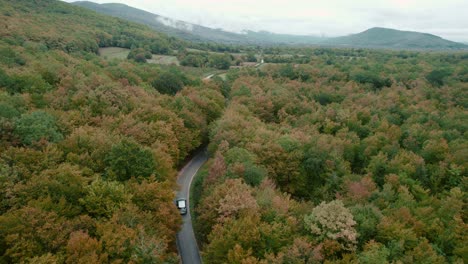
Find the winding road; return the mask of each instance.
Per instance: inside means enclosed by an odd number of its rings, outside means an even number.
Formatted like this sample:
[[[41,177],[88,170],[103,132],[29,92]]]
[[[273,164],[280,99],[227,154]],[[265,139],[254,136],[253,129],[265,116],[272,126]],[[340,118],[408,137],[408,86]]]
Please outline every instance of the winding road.
[[[177,198],[187,198],[187,214],[182,216],[183,220],[183,225],[181,231],[177,235],[177,245],[183,264],[197,264],[202,263],[196,239],[193,230],[190,209],[190,186],[193,179],[199,169],[206,161],[208,157],[205,149],[197,153],[192,159],[179,173],[177,181],[181,188],[177,195]]]

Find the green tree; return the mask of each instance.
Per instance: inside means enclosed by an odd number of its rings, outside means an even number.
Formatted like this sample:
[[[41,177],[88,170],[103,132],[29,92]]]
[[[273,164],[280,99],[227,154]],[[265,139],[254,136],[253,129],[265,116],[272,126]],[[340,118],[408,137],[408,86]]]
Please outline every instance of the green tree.
[[[26,63],[25,59],[12,49],[10,47],[6,47],[4,48],[0,48],[0,63],[7,64],[5,65],[11,66],[18,65],[22,66],[26,64]]]
[[[359,262],[363,264],[384,263],[389,263],[388,258],[390,254],[389,250],[383,245],[372,241],[365,245],[364,250],[359,255]]]
[[[152,54],[148,50],[141,48],[135,48],[137,49],[132,49],[128,55],[127,58],[128,59],[136,61],[136,62],[145,63],[147,62],[147,60],[152,58]]]
[[[358,239],[360,246],[369,241],[374,238],[377,234],[377,226],[380,221],[382,214],[379,209],[372,205],[362,205],[358,204],[351,208],[351,212],[353,213],[354,219],[357,223],[356,228],[357,232],[359,235]]]
[[[10,87],[12,80],[11,80],[9,75],[6,74],[4,70],[0,68],[0,87]]]
[[[231,65],[232,59],[231,61],[231,56],[228,54],[211,54],[209,58],[209,62],[210,66],[215,68],[224,70],[229,69],[229,68]]]
[[[178,92],[183,89],[184,83],[182,79],[181,79],[179,75],[172,71],[164,71],[159,74],[156,77],[151,84],[157,90],[161,93],[164,94],[174,95]]]
[[[389,87],[392,85],[392,81],[388,78],[384,78],[370,71],[363,71],[365,72],[360,72],[355,74],[352,76],[352,80],[356,81],[358,83],[367,84],[371,84],[374,90],[378,90],[384,87]]]
[[[46,112],[42,111],[35,111],[35,112],[24,114],[20,117],[16,123],[15,133],[21,140],[23,144],[27,145],[31,145],[41,140],[45,140],[51,142],[57,142],[63,139],[63,137],[57,125],[55,117]]]
[[[9,104],[8,104],[4,102],[0,102],[0,118],[12,119],[13,118],[18,117],[20,116],[20,112],[15,108]]]
[[[62,216],[73,217],[79,215],[82,211],[82,207],[77,200],[85,194],[84,187],[89,180],[80,169],[78,166],[72,166],[66,163],[62,163],[56,168],[50,168],[33,177],[25,184],[16,184],[14,190],[11,190],[15,197],[11,201],[16,203],[16,205],[24,204],[36,204],[42,208],[55,211]],[[51,156],[46,158],[53,158]]]
[[[237,220],[231,220],[222,225],[216,225],[209,236],[210,243],[206,247],[204,251],[203,258],[207,263],[226,263],[233,253],[229,254],[230,250],[235,250],[237,244],[238,245],[246,249],[251,249],[258,254],[261,252],[256,250],[260,245],[260,232],[259,227],[261,223],[259,216],[256,214],[249,214]]]
[[[283,66],[279,69],[279,76],[285,78],[287,78],[291,80],[294,80],[298,78],[298,74],[297,73],[294,69],[293,65],[291,64],[287,64]]]
[[[205,58],[201,55],[195,54],[190,54],[188,55],[187,55],[182,59],[180,63],[184,66],[199,67],[203,67],[206,62]]]
[[[262,181],[266,176],[267,175],[267,171],[263,168],[255,165],[251,163],[245,163],[244,166],[244,181],[248,184],[252,186],[259,186]]]
[[[153,42],[150,46],[151,53],[156,54],[169,54],[171,50],[170,51],[170,46],[168,42],[164,39],[160,39],[158,40]]]
[[[246,58],[245,58],[247,62],[257,62],[257,59],[254,53],[253,52],[249,52],[248,54],[247,52]]]
[[[90,184],[86,189],[86,194],[82,199],[81,197],[79,201],[90,215],[97,218],[110,218],[116,210],[117,211],[121,207],[130,201],[131,197],[127,192],[124,185],[121,183],[113,181],[111,182],[103,180],[100,177]]]
[[[19,209],[12,210],[0,216],[0,245],[2,245],[0,251],[7,249],[5,252],[1,252],[5,258],[13,263],[19,263],[26,262],[27,259],[43,255],[49,253],[55,253],[66,247],[69,235],[74,227],[72,222],[64,218],[60,217],[54,212],[49,212],[39,209],[31,207],[23,207]]]
[[[153,154],[150,150],[141,146],[137,142],[125,139],[113,146],[108,154],[106,159],[108,166],[107,174],[110,178],[114,178],[120,181],[124,181],[128,180],[132,177],[144,177],[146,178],[156,173],[155,170],[156,166]]]
[[[304,171],[307,176],[307,182],[309,186],[318,187],[323,185],[326,181],[325,174],[326,171],[325,162],[327,159],[328,154],[310,145],[305,152],[304,157],[302,161],[302,167]]]
[[[451,76],[452,72],[450,69],[444,68],[442,69],[436,69],[432,71],[426,75],[426,79],[434,86],[440,87],[441,86],[445,83],[447,78],[450,76]]]

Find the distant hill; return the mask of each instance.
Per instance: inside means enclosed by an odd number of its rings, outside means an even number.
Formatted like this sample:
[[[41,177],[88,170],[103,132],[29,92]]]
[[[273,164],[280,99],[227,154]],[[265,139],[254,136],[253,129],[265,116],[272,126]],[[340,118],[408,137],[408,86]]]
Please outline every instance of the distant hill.
[[[360,47],[381,48],[404,49],[466,49],[468,46],[464,44],[451,41],[442,38],[431,34],[408,31],[403,31],[392,29],[375,27],[360,33],[347,36],[332,38],[326,40],[321,43],[325,45],[349,47]]]
[[[185,39],[190,41],[209,42],[217,42],[227,44],[317,44],[324,39],[316,36],[300,36],[284,34],[277,34],[264,31],[257,32],[251,31],[246,31],[242,34],[230,32],[219,29],[215,29],[186,22],[165,17],[122,4],[111,3],[109,4],[98,4],[87,1],[79,1],[72,4],[94,10],[99,13],[113,16],[148,25],[157,31],[165,33],[169,35]]]
[[[186,46],[186,42],[176,38],[170,37],[166,34],[158,32],[145,25],[118,18],[97,13],[85,8],[78,7],[58,0],[43,0],[39,1],[23,0],[8,1],[0,0],[0,39],[4,40],[9,38],[36,41],[41,41],[50,49],[60,49],[67,52],[86,51],[97,53],[100,47],[117,47],[126,48],[148,46],[164,47],[168,50],[173,50],[181,46]],[[25,15],[25,10],[31,12],[30,16]],[[155,50],[154,54],[165,54]],[[14,16],[12,11],[17,11],[18,15]]]

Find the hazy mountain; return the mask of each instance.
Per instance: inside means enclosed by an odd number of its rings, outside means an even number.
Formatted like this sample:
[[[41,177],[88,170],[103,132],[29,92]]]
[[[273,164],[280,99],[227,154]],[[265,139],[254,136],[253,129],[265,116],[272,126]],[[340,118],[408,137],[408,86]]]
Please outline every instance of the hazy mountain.
[[[273,33],[266,31],[261,31],[257,32],[248,30],[244,32],[249,40],[256,42],[262,42],[276,44],[280,43],[285,44],[318,44],[322,41],[327,39],[326,38],[317,36],[309,35],[295,35],[283,34]]]
[[[405,49],[466,49],[468,46],[464,44],[451,41],[442,38],[431,34],[408,31],[403,31],[392,29],[375,27],[360,33],[347,36],[332,38],[326,40],[322,43],[327,45],[338,46],[363,47],[382,48]]]
[[[165,17],[138,9],[122,4],[98,4],[87,1],[79,1],[72,4],[94,10],[99,13],[113,16],[148,25],[158,31],[163,32],[169,35],[178,37],[192,41],[208,41],[232,44],[318,44],[323,38],[312,36],[301,36],[282,34],[277,34],[263,31],[259,32],[250,31],[246,31],[242,34],[225,31],[221,29],[215,29],[186,22]]]
[[[264,31],[256,32],[247,30],[241,34],[225,31],[221,29],[215,29],[186,22],[165,17],[135,8],[122,4],[98,4],[86,1],[73,2],[73,4],[91,9],[97,12],[148,25],[154,29],[161,32],[190,41],[213,42],[217,42],[227,44],[252,44],[275,45],[280,44],[301,45],[315,45],[326,46],[349,47],[385,48],[396,49],[429,49],[433,50],[450,49],[467,49],[468,45],[450,41],[434,35],[424,33],[405,31],[383,28],[372,28],[360,33],[347,36],[332,38],[325,38],[314,36],[279,34]]]

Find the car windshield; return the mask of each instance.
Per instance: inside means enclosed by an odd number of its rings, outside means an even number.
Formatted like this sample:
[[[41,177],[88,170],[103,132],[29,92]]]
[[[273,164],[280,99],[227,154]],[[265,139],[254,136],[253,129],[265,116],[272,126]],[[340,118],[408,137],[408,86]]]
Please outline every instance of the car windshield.
[[[186,207],[186,203],[185,200],[179,200],[178,203],[178,207],[181,208],[185,208]]]

